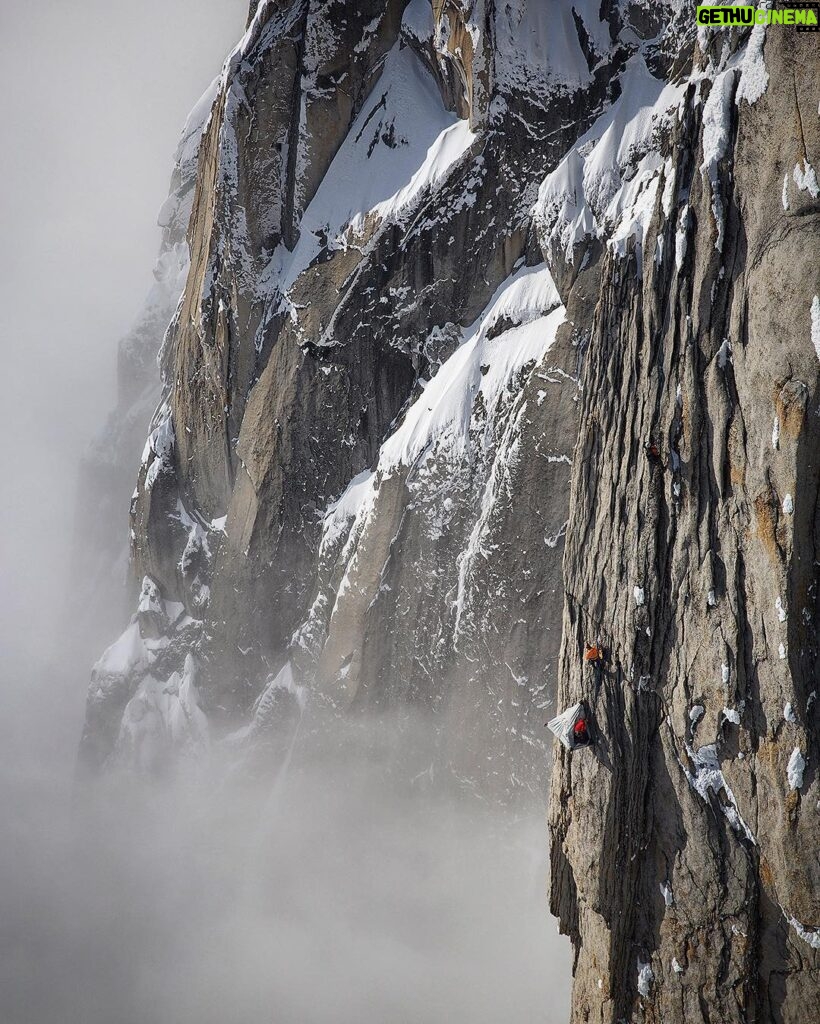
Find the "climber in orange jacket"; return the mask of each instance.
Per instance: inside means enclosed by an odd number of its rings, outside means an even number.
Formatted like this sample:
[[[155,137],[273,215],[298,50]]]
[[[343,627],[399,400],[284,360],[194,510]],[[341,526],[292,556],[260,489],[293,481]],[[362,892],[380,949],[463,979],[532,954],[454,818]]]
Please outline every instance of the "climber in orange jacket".
[[[598,643],[593,644],[585,644],[584,661],[595,665],[602,664],[604,660],[604,654],[603,650]]]

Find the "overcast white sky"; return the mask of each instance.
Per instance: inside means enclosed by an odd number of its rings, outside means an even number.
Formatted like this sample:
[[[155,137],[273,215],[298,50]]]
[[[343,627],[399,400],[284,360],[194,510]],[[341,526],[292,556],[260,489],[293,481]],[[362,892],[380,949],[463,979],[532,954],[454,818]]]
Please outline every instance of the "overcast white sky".
[[[13,651],[25,658],[24,646],[43,647],[40,632],[49,614],[48,602],[65,570],[71,535],[77,457],[112,406],[117,340],[131,322],[148,287],[159,237],[155,216],[166,194],[177,139],[189,109],[220,69],[223,58],[244,30],[248,0],[0,0],[0,337],[3,390],[0,456],[0,556],[2,587],[0,642],[7,665]]]

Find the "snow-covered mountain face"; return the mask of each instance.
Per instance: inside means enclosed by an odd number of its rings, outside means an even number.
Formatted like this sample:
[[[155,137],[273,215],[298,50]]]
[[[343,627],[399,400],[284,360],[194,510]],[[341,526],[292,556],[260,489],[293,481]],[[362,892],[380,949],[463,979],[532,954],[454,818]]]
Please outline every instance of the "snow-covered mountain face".
[[[219,742],[244,751],[265,739],[288,737],[303,717],[411,708],[427,716],[439,771],[505,797],[542,788],[550,762],[542,724],[555,703],[589,702],[597,739],[592,751],[556,753],[552,813],[553,908],[576,946],[575,1020],[705,1020],[801,1019],[816,971],[818,864],[801,851],[816,849],[817,559],[818,289],[816,253],[818,121],[810,37],[754,30],[694,34],[691,7],[678,3],[373,0],[357,3],[262,0],[188,129],[183,151],[197,156],[186,246],[176,231],[188,217],[184,186],[169,203],[166,255],[187,276],[160,354],[162,390],[144,449],[131,511],[134,619],[94,668],[83,748],[88,762],[125,761],[148,771]],[[610,651],[600,675],[582,661],[583,643],[596,638]],[[153,332],[143,333],[137,363],[147,366]]]
[[[579,394],[578,367],[595,296],[582,271],[552,257],[544,179],[614,103],[629,115],[663,103],[666,74],[681,47],[672,6],[662,20],[647,6],[532,4],[412,3],[261,3],[251,11],[247,30],[186,126],[172,196],[160,217],[166,228],[156,297],[123,354],[122,433],[154,392],[149,366],[160,320],[176,299],[177,271],[188,277],[160,354],[163,384],[132,503],[132,566],[140,618],[95,668],[85,751],[102,761],[122,745],[129,701],[151,708],[149,732],[168,718],[151,694],[189,667],[197,676],[196,699],[218,732],[261,715],[287,681],[333,709],[422,705],[441,723],[442,757],[462,776],[491,778],[501,791],[540,786],[548,770],[542,718],[555,688],[562,597],[560,571]],[[632,155],[624,150],[598,172],[610,188]],[[179,229],[190,218],[186,247]]]
[[[446,741],[443,756],[461,774],[493,779],[502,791],[542,784],[547,764],[542,718],[553,691],[560,633],[560,566],[567,519],[569,471],[577,420],[579,354],[594,298],[576,267],[568,274],[535,228],[549,212],[538,197],[546,176],[618,97],[627,78],[654,103],[665,86],[661,77],[680,48],[671,7],[666,23],[639,5],[626,14],[614,5],[413,3],[260,3],[212,89],[188,122],[180,167],[198,150],[199,158],[189,230],[190,272],[160,356],[164,384],[133,499],[131,563],[137,590],[156,594],[149,639],[143,622],[136,651],[128,632],[94,671],[86,749],[102,760],[115,750],[127,702],[145,698],[192,654],[202,708],[219,731],[264,710],[287,679],[333,709],[419,704],[436,714]],[[173,195],[166,214],[176,225],[187,213],[181,195]],[[161,261],[185,251],[169,230]],[[146,363],[153,345],[144,331],[139,354]]]

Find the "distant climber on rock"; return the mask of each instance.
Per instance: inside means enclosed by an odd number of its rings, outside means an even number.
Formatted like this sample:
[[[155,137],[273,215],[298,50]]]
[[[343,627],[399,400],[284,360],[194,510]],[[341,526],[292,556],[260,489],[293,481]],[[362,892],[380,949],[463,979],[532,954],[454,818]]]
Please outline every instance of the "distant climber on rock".
[[[660,446],[654,439],[650,438],[644,444],[644,450],[648,460],[651,461],[660,462],[661,456]]]
[[[604,661],[604,652],[602,647],[597,642],[593,644],[585,644],[584,661],[596,665],[601,665]]]

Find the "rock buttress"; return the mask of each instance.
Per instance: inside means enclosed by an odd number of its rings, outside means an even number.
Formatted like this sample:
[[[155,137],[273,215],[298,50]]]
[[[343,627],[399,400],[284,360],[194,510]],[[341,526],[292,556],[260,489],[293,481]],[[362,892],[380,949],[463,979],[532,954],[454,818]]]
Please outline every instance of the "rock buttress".
[[[559,686],[559,702],[589,701],[597,739],[594,751],[555,752],[551,799],[552,907],[576,947],[572,1022],[804,1022],[814,1018],[820,973],[820,849],[817,690],[820,674],[818,570],[820,563],[820,365],[812,333],[820,244],[820,207],[812,169],[820,158],[814,37],[773,30],[752,39],[757,76],[744,82],[746,64],[730,61],[687,90],[644,250],[607,255],[582,382],[583,395],[564,562],[566,595]],[[610,655],[601,673],[582,662],[583,643],[600,638]],[[643,450],[647,441],[658,444],[658,459]]]

